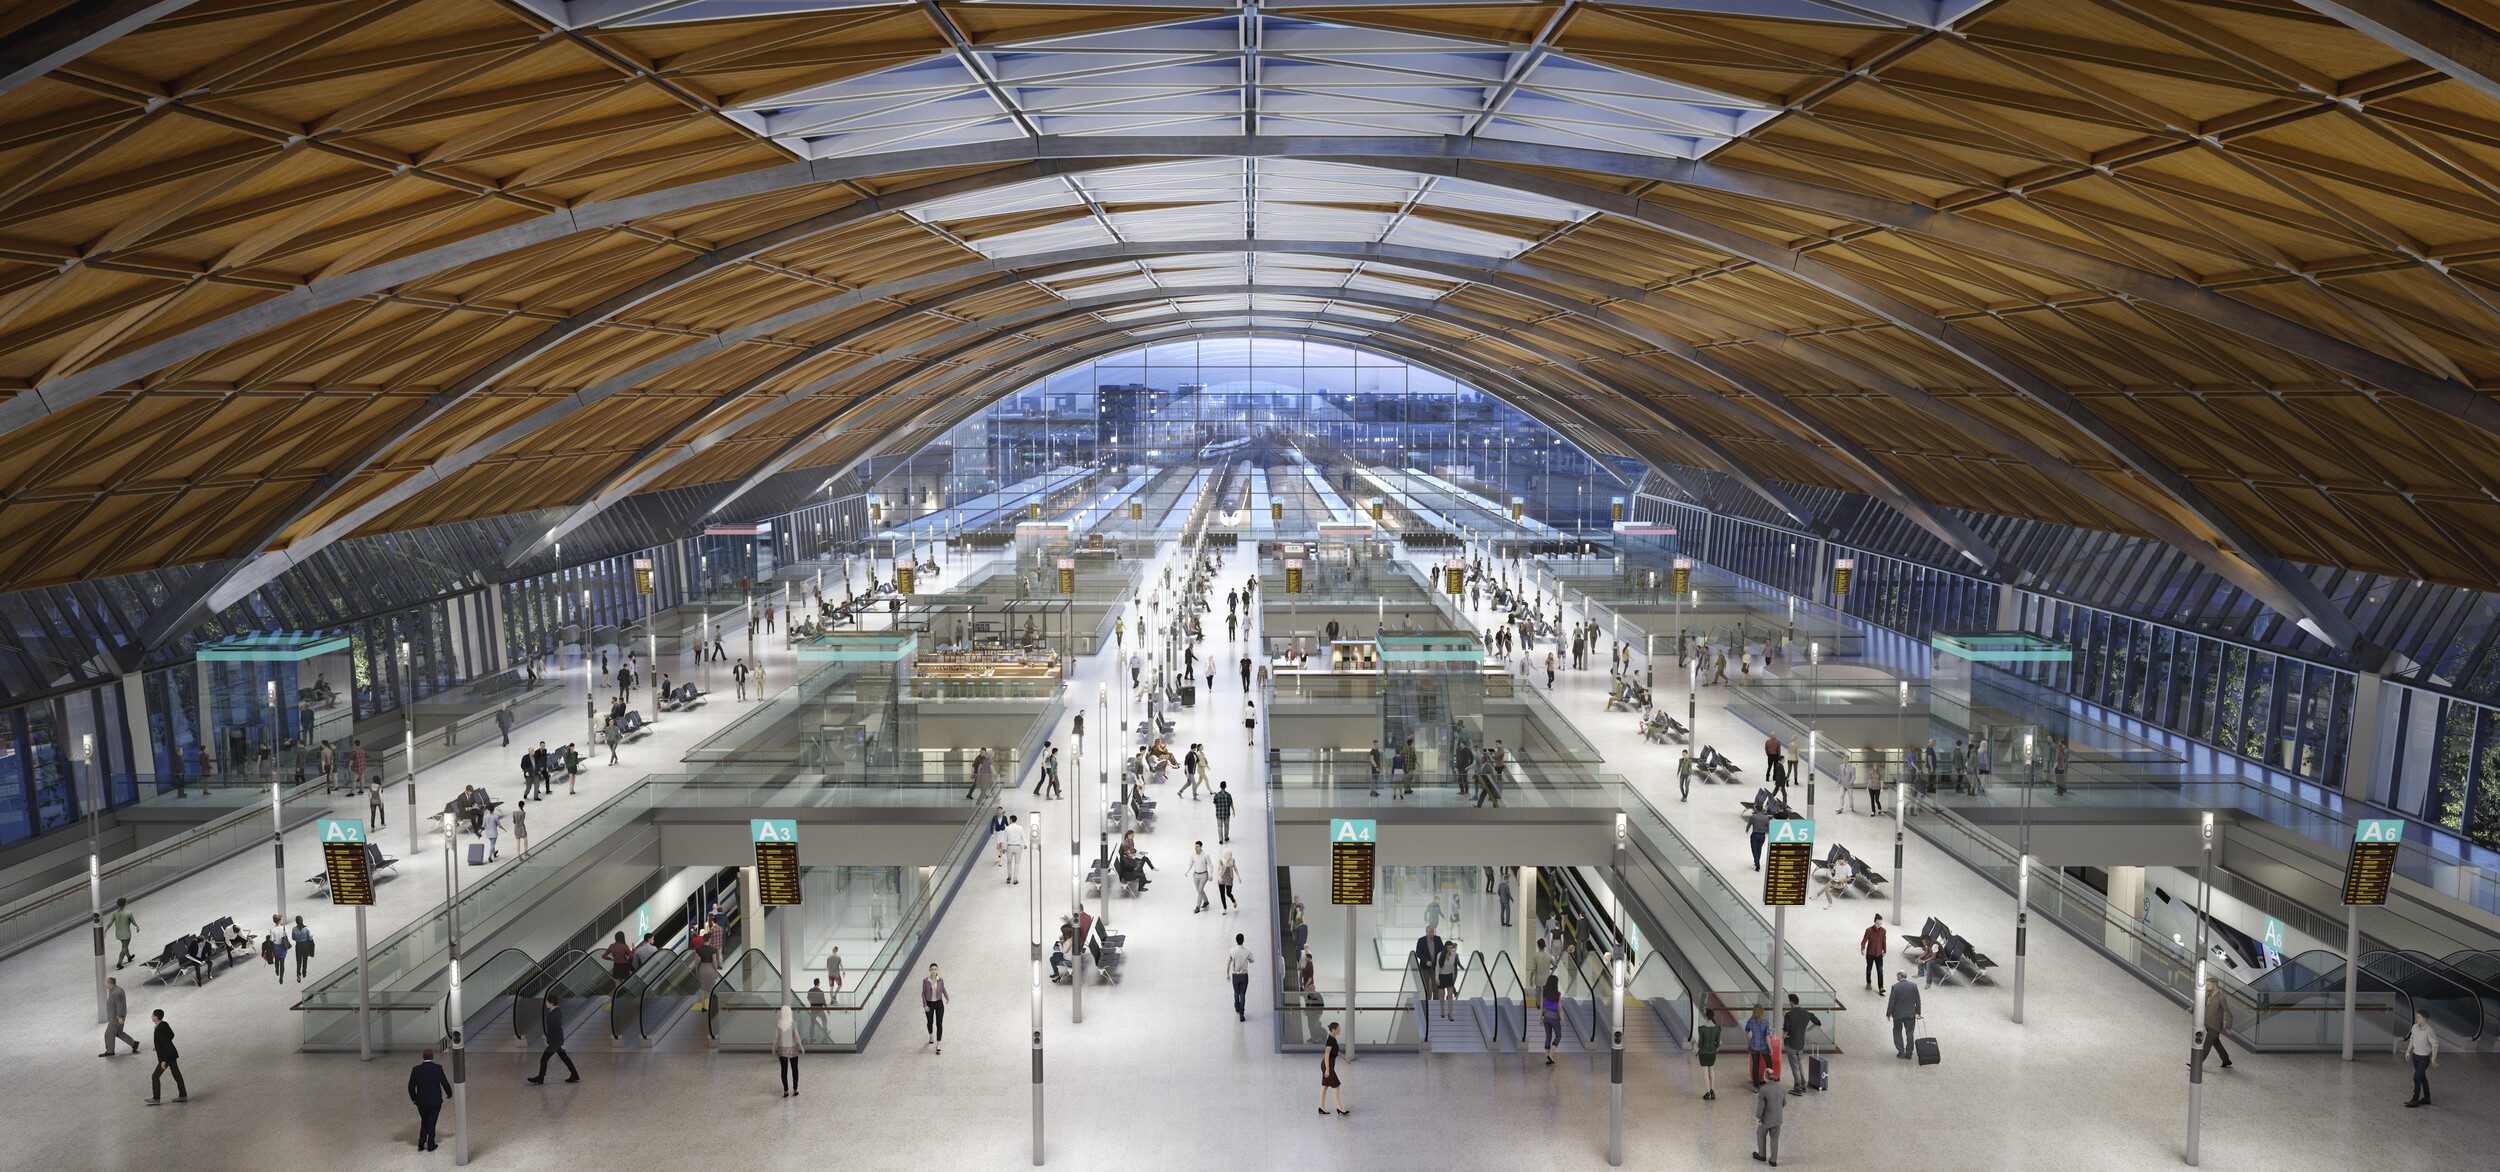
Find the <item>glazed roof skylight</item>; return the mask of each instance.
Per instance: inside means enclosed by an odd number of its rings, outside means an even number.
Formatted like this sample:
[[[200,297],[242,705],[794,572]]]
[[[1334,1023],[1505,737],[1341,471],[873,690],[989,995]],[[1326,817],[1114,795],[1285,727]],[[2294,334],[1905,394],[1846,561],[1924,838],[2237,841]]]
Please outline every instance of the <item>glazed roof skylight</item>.
[[[823,158],[1054,135],[1133,137],[1207,135],[1480,137],[1678,158],[1701,157],[1775,116],[1775,107],[1565,57],[1542,45],[1348,26],[1244,6],[1233,13],[1141,28],[973,45],[958,37],[956,50],[836,82],[763,98],[732,109],[731,115],[807,157]]]

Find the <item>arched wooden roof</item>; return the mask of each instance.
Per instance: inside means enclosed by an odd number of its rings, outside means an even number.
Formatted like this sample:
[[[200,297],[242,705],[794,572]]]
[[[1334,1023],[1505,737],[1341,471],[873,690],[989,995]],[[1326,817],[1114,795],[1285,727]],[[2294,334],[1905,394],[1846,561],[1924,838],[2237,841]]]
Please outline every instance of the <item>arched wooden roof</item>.
[[[635,490],[742,483],[769,469],[827,468],[912,440],[1008,380],[1126,338],[1257,327],[1361,336],[1483,370],[1586,443],[1660,463],[1723,469],[1776,500],[1784,482],[1872,493],[1995,570],[1952,509],[2015,515],[2169,540],[2338,642],[2335,616],[2283,563],[2320,563],[2487,589],[2499,587],[2500,87],[2472,70],[2495,36],[2460,7],[2272,0],[1660,0],[1642,3],[1201,5],[711,0],[34,1],[0,15],[0,591],[187,563],[226,562],[222,599],[336,538],[542,508],[590,509]]]

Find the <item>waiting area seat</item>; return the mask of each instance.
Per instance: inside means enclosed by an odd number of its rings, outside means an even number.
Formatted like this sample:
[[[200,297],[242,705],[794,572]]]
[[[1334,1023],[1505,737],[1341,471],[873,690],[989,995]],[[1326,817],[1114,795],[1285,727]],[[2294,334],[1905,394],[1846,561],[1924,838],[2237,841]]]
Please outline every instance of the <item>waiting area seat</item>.
[[[1925,920],[1920,933],[1904,936],[1904,950],[1918,962],[1930,985],[1944,983],[1958,973],[1974,985],[1995,983],[1988,970],[1998,967],[1997,962],[1980,952],[1964,937],[1955,933],[1939,918],[1930,917]]]
[[[707,694],[697,689],[696,685],[690,682],[667,689],[657,690],[659,711],[674,711],[689,710],[700,705]]]
[[[637,741],[648,735],[650,731],[650,723],[638,712],[628,708],[618,721],[622,741],[629,743]]]
[[[1695,765],[1696,776],[1706,782],[1717,783],[1734,783],[1742,769],[1712,746],[1704,745],[1696,756]]]
[[[187,972],[192,975],[195,984],[203,984],[219,970],[255,954],[256,940],[230,917],[222,917],[203,926],[198,932],[182,936],[167,944],[158,955],[146,962],[151,972],[149,983],[169,982]]]
[[[1820,872],[1827,891],[1835,895],[1865,894],[1872,896],[1876,888],[1889,882],[1888,878],[1875,870],[1861,858],[1837,842],[1833,842],[1824,858],[1814,863],[1814,869]]]

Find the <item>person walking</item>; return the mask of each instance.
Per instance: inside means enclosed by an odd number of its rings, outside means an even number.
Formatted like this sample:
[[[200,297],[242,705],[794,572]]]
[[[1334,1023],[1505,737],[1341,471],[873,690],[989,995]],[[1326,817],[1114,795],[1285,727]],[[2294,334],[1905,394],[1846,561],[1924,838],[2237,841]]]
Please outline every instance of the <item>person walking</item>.
[[[351,788],[372,788],[378,790],[378,786],[368,787],[366,773],[369,758],[359,739],[351,739],[351,747],[348,757],[348,767],[351,775],[350,782]]]
[[[168,1073],[172,1076],[177,1089],[176,1103],[188,1102],[187,1085],[179,1068],[179,1052],[175,1043],[175,1032],[161,1010],[150,1011],[153,1023],[152,1044],[157,1063],[151,1075],[151,1095],[146,1105],[160,1105],[163,1101],[161,1092],[163,1079]]]
[[[503,818],[499,811],[489,808],[482,813],[481,825],[489,850],[489,862],[499,859],[499,841],[503,826]]]
[[[1228,782],[1219,782],[1218,788],[1213,800],[1219,832],[1219,843],[1229,843],[1229,826],[1232,815],[1234,799],[1228,790]]]
[[[1254,958],[1252,951],[1246,947],[1246,934],[1236,933],[1235,944],[1228,954],[1226,964],[1229,980],[1232,987],[1234,1004],[1238,1021],[1246,1022],[1246,1001],[1250,968]]]
[[[320,745],[317,755],[317,764],[323,780],[325,796],[335,791],[337,758],[334,741],[324,741]]]
[[[1500,908],[1500,925],[1506,928],[1513,925],[1513,912],[1515,896],[1509,871],[1505,869],[1498,881],[1496,892]]]
[[[1321,1074],[1321,1091],[1318,1110],[1321,1115],[1329,1114],[1332,1092],[1335,1097],[1337,1115],[1350,1115],[1349,1111],[1343,1107],[1342,1085],[1338,1070],[1338,1063],[1343,1050],[1339,1035],[1339,1024],[1333,1021],[1327,1024],[1327,1035],[1320,1066]]]
[[[1776,1072],[1771,1069],[1770,1041],[1772,1029],[1765,1007],[1758,1003],[1752,1007],[1744,1026],[1747,1037],[1750,1083],[1757,1089],[1764,1085],[1766,1078],[1773,1078]]]
[[[315,953],[315,940],[302,915],[297,915],[290,933],[296,968],[296,977],[300,985],[305,980],[309,964]]]
[[[510,705],[506,704],[496,710],[495,721],[500,734],[502,747],[508,747],[510,742],[510,734],[513,722]]]
[[[286,979],[288,958],[292,950],[292,940],[282,916],[273,915],[272,925],[263,940],[263,957],[273,968],[278,984],[283,985]]]
[[[1911,1059],[1917,1023],[1922,1017],[1921,992],[1906,970],[1896,970],[1896,979],[1887,996],[1885,1013],[1892,1026],[1892,1038],[1897,1058]]]
[[[1802,1007],[1798,994],[1787,994],[1787,1005],[1782,1018],[1783,1058],[1791,1076],[1791,1095],[1803,1095],[1807,1088],[1807,1059],[1805,1055],[1808,1029],[1821,1024],[1818,1016]]]
[[[118,898],[108,920],[119,946],[119,952],[115,966],[117,970],[128,965],[134,958],[132,940],[139,921],[130,910],[128,898]]]
[[[785,1005],[778,1009],[773,1040],[773,1048],[779,1070],[783,1098],[795,1097],[798,1093],[798,1058],[804,1051],[792,1009]]]
[[[1374,740],[1368,754],[1368,763],[1370,782],[1370,796],[1380,796],[1380,784],[1383,762],[1382,750],[1379,742]]]
[[[1870,991],[1875,989],[1880,978],[1882,963],[1887,953],[1887,933],[1882,915],[1877,913],[1874,917],[1872,925],[1863,932],[1859,945],[1861,955],[1864,961],[1864,978],[1865,988]]]
[[[1884,791],[1886,784],[1886,760],[1881,750],[1869,748],[1863,752],[1868,764],[1868,794],[1870,806],[1870,816],[1880,816],[1885,813],[1883,806]]]
[[[1557,1064],[1554,1055],[1558,1047],[1562,1025],[1562,1004],[1559,977],[1548,974],[1539,989],[1540,1020],[1544,1031],[1545,1062],[1549,1066]]]
[[[1778,1164],[1778,1143],[1784,1112],[1784,1100],[1775,1081],[1758,1086],[1756,1093],[1756,1146],[1752,1157],[1775,1168]]]
[[[385,827],[385,806],[382,787],[377,784],[366,788],[369,817],[375,829],[379,829]]]
[[[1255,700],[1246,699],[1244,713],[1245,743],[1255,744],[1256,738],[1257,716],[1257,706]]]
[[[622,739],[621,727],[614,716],[610,716],[604,721],[602,729],[602,738],[610,754],[610,765],[614,766],[619,764],[619,749]]]
[[[966,795],[967,800],[974,800],[993,791],[996,783],[996,770],[994,761],[988,749],[984,748],[976,755],[971,772],[971,782]]]
[[[1692,751],[1688,747],[1680,752],[1677,768],[1677,779],[1680,796],[1679,800],[1688,802],[1694,766]]]
[[[1197,901],[1192,914],[1202,913],[1209,904],[1207,896],[1207,886],[1212,874],[1212,864],[1204,849],[1203,840],[1193,844],[1193,854],[1187,865],[1187,873],[1197,894]]]
[[[1701,1097],[1705,1100],[1715,1100],[1714,1068],[1721,1043],[1722,1027],[1715,1019],[1705,1017],[1696,1030],[1695,1059],[1701,1074],[1705,1091]]]
[[[1238,660],[1242,689],[1246,693],[1250,691],[1252,664],[1250,656],[1244,655]]]
[[[2430,1023],[2427,1009],[2417,1009],[2410,1029],[2399,1042],[2399,1050],[2409,1058],[2412,1070],[2413,1096],[2403,1105],[2409,1108],[2430,1105],[2432,1101],[2427,1072],[2436,1066],[2438,1055],[2438,1037]]]
[[[1006,884],[1019,884],[1023,855],[1029,841],[1029,832],[1016,815],[1009,815],[1003,836],[1006,866]]]
[[[1766,767],[1764,775],[1766,779],[1772,778],[1782,770],[1784,761],[1782,744],[1776,734],[1766,738],[1765,746],[1766,758]]]
[[[746,700],[746,681],[750,670],[741,657],[734,665],[731,672],[735,686],[735,699],[741,701]]]
[[[1745,815],[1753,865],[1753,869],[1757,871],[1761,869],[1762,856],[1771,819],[1769,807],[1770,801],[1766,800]]]
[[[1239,876],[1239,867],[1233,852],[1227,849],[1217,864],[1216,877],[1221,914],[1227,915],[1239,906],[1233,891]]]
[[[2233,1060],[2223,1042],[2223,1036],[2231,1026],[2232,1008],[2230,1000],[2221,987],[2217,978],[2208,976],[2203,993],[2204,1006],[2205,1040],[2199,1059],[2219,1053],[2222,1067],[2227,1070],[2233,1066]]]
[[[516,839],[516,854],[526,853],[528,846],[528,833],[526,823],[526,801],[516,803],[510,822],[510,827]]]
[[[551,995],[543,998],[543,1024],[544,1042],[538,1074],[527,1079],[530,1084],[543,1085],[550,1059],[561,1059],[568,1072],[567,1084],[581,1082],[578,1070],[565,1047],[562,1012],[557,998]]]
[[[448,1076],[435,1058],[435,1051],[429,1048],[422,1051],[420,1061],[411,1068],[408,1085],[409,1096],[418,1113],[419,1128],[416,1144],[419,1151],[432,1151],[437,1149],[436,1133],[437,1123],[441,1110],[452,1089]]]
[[[942,1054],[943,1025],[946,1006],[950,998],[937,964],[931,962],[921,985],[921,999],[924,1009],[924,1023],[928,1036],[925,1044],[933,1046],[935,1054]]]
[[[1033,792],[1035,796],[1058,797],[1060,792],[1058,750],[1054,744],[1046,740],[1044,744],[1043,763]]]
[[[582,771],[582,758],[577,746],[569,743],[563,751],[563,766],[568,778],[568,795],[578,795],[578,781]]]
[[[113,1057],[113,1046],[116,1039],[128,1044],[133,1055],[141,1050],[138,1041],[126,1033],[127,1001],[126,991],[119,986],[117,978],[108,976],[105,980],[107,1019],[103,1032],[104,1051],[98,1057]]]

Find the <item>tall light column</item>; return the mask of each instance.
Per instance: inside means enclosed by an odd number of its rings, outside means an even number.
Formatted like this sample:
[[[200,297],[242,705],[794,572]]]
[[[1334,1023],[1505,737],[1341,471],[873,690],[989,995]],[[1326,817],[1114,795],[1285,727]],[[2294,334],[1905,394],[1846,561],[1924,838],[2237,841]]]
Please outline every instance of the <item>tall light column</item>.
[[[398,646],[402,685],[400,699],[403,718],[403,764],[407,807],[404,816],[409,832],[411,856],[415,855],[422,847],[417,808],[417,785],[418,777],[413,738],[413,669],[410,659],[410,643],[402,639]]]
[[[456,1166],[466,1166],[471,1152],[466,1100],[465,1037],[458,910],[459,890],[456,817],[448,810],[439,816],[446,882],[447,947],[448,951],[447,1006],[449,1018],[453,1121]]]
[[[87,808],[93,961],[95,973],[94,985],[98,1025],[110,1022],[105,982],[107,977],[104,912],[102,908],[99,817],[105,788],[96,777],[92,762],[93,734],[81,734],[78,767]],[[111,1041],[107,1038],[106,1051],[111,1051]]]
[[[1043,994],[1046,978],[1046,950],[1043,905],[1040,884],[1041,862],[1041,812],[1037,807],[1029,815],[1031,838],[1028,875],[1031,935],[1031,1020],[1032,1164],[1037,1167],[1044,1164],[1044,1045]]]
[[[2200,818],[2201,854],[2195,984],[2191,991],[2194,1019],[2193,1048],[2189,1063],[2189,1113],[2185,1163],[2194,1167],[2200,1163],[2201,1107],[2206,1031],[2216,1025],[2207,1021],[2205,992],[2210,951],[2208,933],[2211,888],[2210,881],[2214,842],[2215,820],[2212,812],[2206,811]]]

